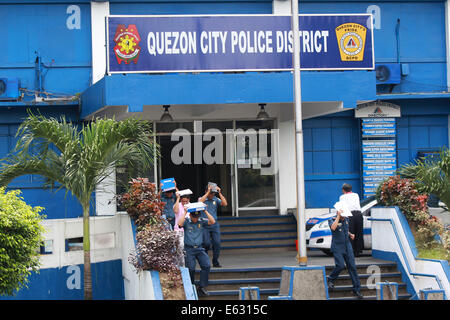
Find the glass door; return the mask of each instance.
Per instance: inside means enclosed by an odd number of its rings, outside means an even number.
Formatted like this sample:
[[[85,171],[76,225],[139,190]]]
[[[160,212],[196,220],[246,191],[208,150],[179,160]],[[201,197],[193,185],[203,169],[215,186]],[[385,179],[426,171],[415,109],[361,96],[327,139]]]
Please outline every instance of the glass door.
[[[198,198],[204,195],[208,182],[214,182],[220,187],[224,196],[227,200],[228,206],[219,208],[218,215],[232,215],[232,179],[230,173],[232,165],[227,159],[227,153],[226,132],[232,130],[233,126],[233,121],[188,121],[185,122],[157,123],[157,141],[160,146],[161,156],[158,165],[158,181],[163,178],[175,177],[179,190],[188,188],[192,190],[193,194],[191,201],[196,202]]]
[[[261,121],[259,120],[252,120],[248,121],[236,121],[236,127],[234,132],[235,138],[235,175],[237,214],[241,211],[276,209],[279,207],[278,202],[278,183],[277,168],[278,140],[277,130],[274,130],[274,121],[270,120]]]

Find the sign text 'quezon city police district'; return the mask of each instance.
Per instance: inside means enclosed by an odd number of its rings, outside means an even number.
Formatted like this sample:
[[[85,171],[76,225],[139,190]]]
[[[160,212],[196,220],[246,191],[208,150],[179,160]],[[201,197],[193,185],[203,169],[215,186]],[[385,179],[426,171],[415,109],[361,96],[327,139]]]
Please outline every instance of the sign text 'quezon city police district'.
[[[146,72],[213,71],[285,70],[292,70],[293,35],[290,16],[260,15],[219,15],[215,16],[109,16],[107,20],[108,40],[108,73]],[[370,70],[374,69],[372,19],[370,14],[350,15],[299,15],[300,28],[299,32],[301,63],[301,70],[356,70],[361,69]]]

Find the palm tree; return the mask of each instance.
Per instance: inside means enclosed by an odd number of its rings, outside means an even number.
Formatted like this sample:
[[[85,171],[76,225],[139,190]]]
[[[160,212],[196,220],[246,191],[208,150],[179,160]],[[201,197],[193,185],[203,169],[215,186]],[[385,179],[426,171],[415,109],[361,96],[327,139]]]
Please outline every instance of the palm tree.
[[[428,158],[421,158],[414,160],[414,163],[405,165],[399,169],[399,173],[404,177],[413,179],[420,183],[421,191],[434,194],[444,203],[446,211],[450,209],[450,150],[447,148],[442,148],[439,153],[432,157]]]
[[[112,168],[119,165],[147,169],[152,166],[154,156],[159,154],[159,148],[150,137],[152,133],[150,123],[145,121],[131,118],[121,121],[116,121],[112,119],[98,119],[78,126],[67,121],[62,116],[59,122],[56,118],[47,118],[29,113],[28,117],[21,125],[17,133],[20,137],[14,150],[0,165],[0,186],[5,186],[17,177],[29,174],[42,175],[45,179],[44,187],[53,187],[58,184],[57,190],[66,188],[66,195],[70,191],[81,204],[83,211],[83,240],[84,262],[84,299],[92,299],[92,282],[90,256],[90,247],[89,212],[91,197],[97,184],[103,181],[111,172]]]

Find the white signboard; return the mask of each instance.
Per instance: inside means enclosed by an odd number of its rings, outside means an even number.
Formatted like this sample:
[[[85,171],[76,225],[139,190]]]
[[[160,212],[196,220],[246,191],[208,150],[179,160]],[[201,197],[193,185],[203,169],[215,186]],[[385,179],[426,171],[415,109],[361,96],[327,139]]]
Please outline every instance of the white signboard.
[[[355,111],[355,118],[384,118],[401,117],[400,106],[390,103],[377,101],[375,102],[366,103],[358,105]]]

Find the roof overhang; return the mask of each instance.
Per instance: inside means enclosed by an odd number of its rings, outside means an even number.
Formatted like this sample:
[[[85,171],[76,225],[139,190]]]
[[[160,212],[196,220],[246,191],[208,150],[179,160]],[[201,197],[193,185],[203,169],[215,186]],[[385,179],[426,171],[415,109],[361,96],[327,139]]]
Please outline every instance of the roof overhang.
[[[293,74],[289,72],[248,72],[246,73],[210,73],[188,74],[118,74],[106,76],[83,92],[81,96],[81,119],[87,119],[104,114],[113,115],[117,112],[142,112],[144,106],[181,105],[237,104],[256,103],[293,103]],[[374,71],[303,71],[301,74],[302,102],[336,102],[344,109],[355,108],[360,101],[376,100],[376,81]],[[322,111],[328,113],[326,109]]]

